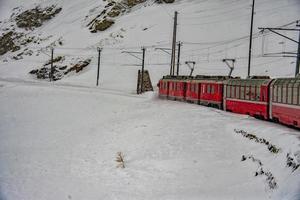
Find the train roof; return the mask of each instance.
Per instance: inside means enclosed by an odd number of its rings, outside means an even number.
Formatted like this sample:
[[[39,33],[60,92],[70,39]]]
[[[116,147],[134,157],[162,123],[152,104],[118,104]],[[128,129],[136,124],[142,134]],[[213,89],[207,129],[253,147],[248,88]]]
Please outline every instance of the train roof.
[[[300,76],[298,75],[297,77],[293,78],[279,78],[274,81],[273,85],[291,85],[289,86],[294,85],[300,85]]]
[[[257,79],[249,78],[247,79],[230,79],[226,81],[226,84],[229,85],[241,85],[245,86],[250,85],[248,86],[253,85],[267,85],[273,80],[269,78],[267,79]]]
[[[176,76],[166,75],[168,76],[163,76],[163,79],[167,79],[178,80],[186,80],[193,79],[193,77],[191,76]]]
[[[221,76],[212,76],[204,75],[188,76],[174,76],[166,75],[168,76],[163,76],[163,79],[181,80],[218,80],[222,81],[220,80],[236,79],[240,79],[240,77]]]
[[[200,80],[222,80],[235,79],[234,77],[226,76],[212,76],[202,75],[198,75],[193,79]],[[237,78],[239,78],[238,76]]]

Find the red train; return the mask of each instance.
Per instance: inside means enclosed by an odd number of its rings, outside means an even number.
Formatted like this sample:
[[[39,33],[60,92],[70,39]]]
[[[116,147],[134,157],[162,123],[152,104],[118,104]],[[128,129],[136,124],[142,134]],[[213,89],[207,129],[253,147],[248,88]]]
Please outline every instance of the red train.
[[[159,97],[168,99],[184,101],[192,103],[214,107],[235,113],[246,114],[261,119],[270,120],[298,128],[300,128],[300,77],[294,78],[289,78],[271,79],[268,77],[253,77],[246,79],[235,78],[224,76],[198,76],[194,77],[186,76],[165,76],[158,82],[159,92]]]

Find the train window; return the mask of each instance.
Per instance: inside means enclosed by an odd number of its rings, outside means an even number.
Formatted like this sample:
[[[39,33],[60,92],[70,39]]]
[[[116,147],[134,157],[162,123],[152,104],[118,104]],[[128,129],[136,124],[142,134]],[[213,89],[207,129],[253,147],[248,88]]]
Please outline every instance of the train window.
[[[256,101],[257,100],[256,97],[256,87],[258,86],[252,86],[250,92],[250,97],[252,101]]]
[[[236,86],[236,98],[239,99],[240,99],[240,86]]]
[[[207,93],[210,94],[211,92],[211,85],[209,83],[207,86]]]
[[[211,90],[211,94],[214,94],[215,92],[215,85],[212,85]]]
[[[273,94],[272,98],[273,102],[277,102],[277,85],[274,85],[272,89],[273,89],[272,96]]]
[[[293,88],[292,87],[288,87],[287,93],[288,91],[287,98],[287,102],[288,104],[292,104],[293,92]]]
[[[229,99],[230,97],[230,88],[232,88],[228,85],[227,84],[226,95]]]
[[[198,85],[198,84],[193,85],[196,87],[194,88],[196,93],[198,93],[199,88]]]
[[[256,90],[255,99],[256,101],[260,101],[260,89],[261,87],[260,86],[256,86]]]
[[[287,103],[287,87],[284,85],[282,89],[282,103]]]
[[[241,98],[239,99],[245,99],[245,86],[241,86],[241,95],[240,93]]]
[[[231,98],[235,98],[235,94],[233,93],[235,93],[235,89],[236,87],[235,86],[231,86],[231,90],[230,95]]]
[[[202,85],[202,93],[204,94],[205,93],[205,89],[207,88],[205,88],[206,86],[207,85]]]
[[[294,85],[293,90],[293,97],[292,104],[297,105],[298,103],[298,95],[299,97],[298,91],[298,87],[295,87]]]
[[[299,98],[300,94],[300,90],[299,92],[300,88],[300,87],[296,85],[294,85],[293,92],[293,104],[295,105],[300,104],[299,100],[300,96]]]
[[[297,94],[298,101],[298,105],[300,105],[300,85],[298,85],[298,96]]]
[[[246,86],[245,94],[245,98],[246,100],[250,100],[250,95],[251,97],[250,91],[250,87],[248,86]]]
[[[277,101],[278,103],[282,103],[282,86],[280,86],[282,85],[278,86],[277,90],[278,92]]]

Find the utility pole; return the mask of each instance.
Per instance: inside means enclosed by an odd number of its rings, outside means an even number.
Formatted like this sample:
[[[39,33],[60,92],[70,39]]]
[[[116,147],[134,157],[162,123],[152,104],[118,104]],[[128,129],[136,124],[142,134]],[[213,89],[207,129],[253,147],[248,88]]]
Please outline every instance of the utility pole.
[[[53,66],[53,61],[54,57],[53,59],[54,55],[54,49],[52,46],[51,51],[51,66],[50,71],[50,75],[49,79],[50,77],[50,82],[53,81],[53,71],[54,73]]]
[[[250,34],[249,50],[248,66],[248,72],[247,76],[249,79],[250,75],[251,64],[252,48],[253,32],[253,28],[254,14],[255,4],[255,0],[253,0],[252,7],[251,23]]]
[[[99,48],[97,48],[98,54],[98,62],[97,77],[97,81],[96,86],[100,85],[99,84],[99,80],[100,66],[100,61],[102,48],[97,47]]]
[[[173,36],[172,48],[171,61],[170,71],[170,75],[174,75],[175,65],[175,60],[176,48],[176,44],[177,28],[177,21],[178,13],[179,12],[175,11],[174,18]]]
[[[300,30],[299,33],[298,45],[297,58],[296,67],[295,76],[297,77],[299,73],[300,63]],[[300,27],[300,21],[297,21],[297,25],[295,26]]]
[[[143,86],[144,88],[144,72],[145,58],[145,52],[146,50],[143,46],[142,51],[143,52],[142,59],[142,70],[141,74],[142,72],[141,77],[141,93],[145,92],[144,91]]]
[[[178,50],[177,63],[177,76],[179,76],[179,72],[180,62],[180,55],[182,43],[180,41],[178,44]]]
[[[140,80],[140,76],[138,75],[137,93],[138,94],[140,94],[144,92],[143,88],[144,86],[144,73],[145,69],[144,71],[145,65],[145,58],[146,48],[144,47],[142,47],[142,52],[128,51],[124,51],[121,53],[125,53],[131,55],[131,56],[136,58],[137,59],[142,61],[142,65],[138,65],[138,66],[142,66],[141,77],[141,83]],[[139,55],[142,54],[142,58],[136,55]],[[139,72],[138,74],[140,74],[140,69]],[[141,88],[138,87],[141,85]]]

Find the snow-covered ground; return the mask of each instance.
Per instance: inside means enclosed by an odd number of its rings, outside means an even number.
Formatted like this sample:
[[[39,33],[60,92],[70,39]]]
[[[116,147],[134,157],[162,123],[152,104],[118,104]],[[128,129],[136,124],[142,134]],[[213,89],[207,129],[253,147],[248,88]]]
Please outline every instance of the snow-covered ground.
[[[94,16],[104,8],[105,2],[97,0],[0,0],[0,31],[11,23],[7,20],[15,7],[20,7],[24,10],[32,8],[38,5],[45,6],[55,4],[64,8],[57,16],[32,32],[28,31],[28,35],[49,38],[40,44],[31,44],[27,47],[35,53],[31,56],[25,56],[20,60],[11,59],[20,52],[6,54],[0,57],[0,200],[81,199],[234,199],[277,199],[300,200],[300,169],[294,170],[287,166],[287,154],[293,156],[299,163],[300,149],[299,131],[276,124],[200,106],[157,99],[157,93],[150,93],[140,96],[135,95],[136,76],[140,61],[121,51],[139,51],[141,46],[146,46],[146,67],[150,72],[153,85],[164,75],[168,74],[170,57],[155,47],[170,47],[173,11],[179,11],[178,40],[183,40],[182,61],[193,60],[197,61],[195,74],[214,74],[227,75],[228,69],[222,62],[223,58],[237,58],[234,75],[246,77],[248,40],[251,8],[251,1],[247,0],[176,0],[174,4],[152,4],[150,0],[145,4],[133,8],[131,12],[118,18],[115,25],[103,33],[93,34],[89,32],[85,18],[89,15]],[[264,58],[261,54],[285,51],[295,51],[297,47],[293,43],[269,33],[257,35],[258,27],[272,26],[280,27],[300,19],[300,0],[257,0],[256,7],[252,74],[277,76],[293,76],[295,67],[295,58]],[[79,74],[69,75],[54,83],[50,83],[46,80],[41,81],[28,74],[30,70],[40,67],[49,59],[49,49],[43,49],[58,39],[62,39],[64,45],[55,48],[54,54],[64,56],[69,61],[85,58],[92,58],[91,64]],[[277,154],[271,153],[266,145],[254,142],[236,133],[234,129],[246,131],[266,140],[282,150]],[[96,88],[97,54],[96,47],[103,47],[100,74],[100,87]],[[265,172],[270,172],[277,184],[276,188],[270,189],[265,175],[254,176],[262,167]],[[117,152],[122,152],[125,156],[125,169],[116,168],[117,164],[115,161]],[[189,69],[182,63],[181,74],[189,74]],[[254,160],[241,161],[243,156],[253,156]],[[297,34],[284,32],[296,40]],[[42,47],[43,53],[36,54]],[[294,23],[285,27],[295,27]]]
[[[29,200],[46,199],[184,199],[299,199],[300,173],[299,169],[293,172],[286,164],[286,154],[299,154],[300,144],[298,131],[280,125],[254,119],[247,116],[237,115],[206,107],[157,99],[155,92],[141,96],[131,95],[127,93],[101,89],[51,85],[0,81],[0,111],[1,115],[0,126],[0,200],[19,199]],[[252,156],[261,161],[264,169],[272,173],[278,187],[270,190],[265,176],[253,176],[260,166],[251,160],[241,161],[243,155]],[[242,129],[266,140],[282,150],[277,154],[271,153],[265,145],[256,143],[235,133],[233,129]],[[117,152],[122,152],[125,156],[125,169],[116,168],[117,164],[115,161]]]

